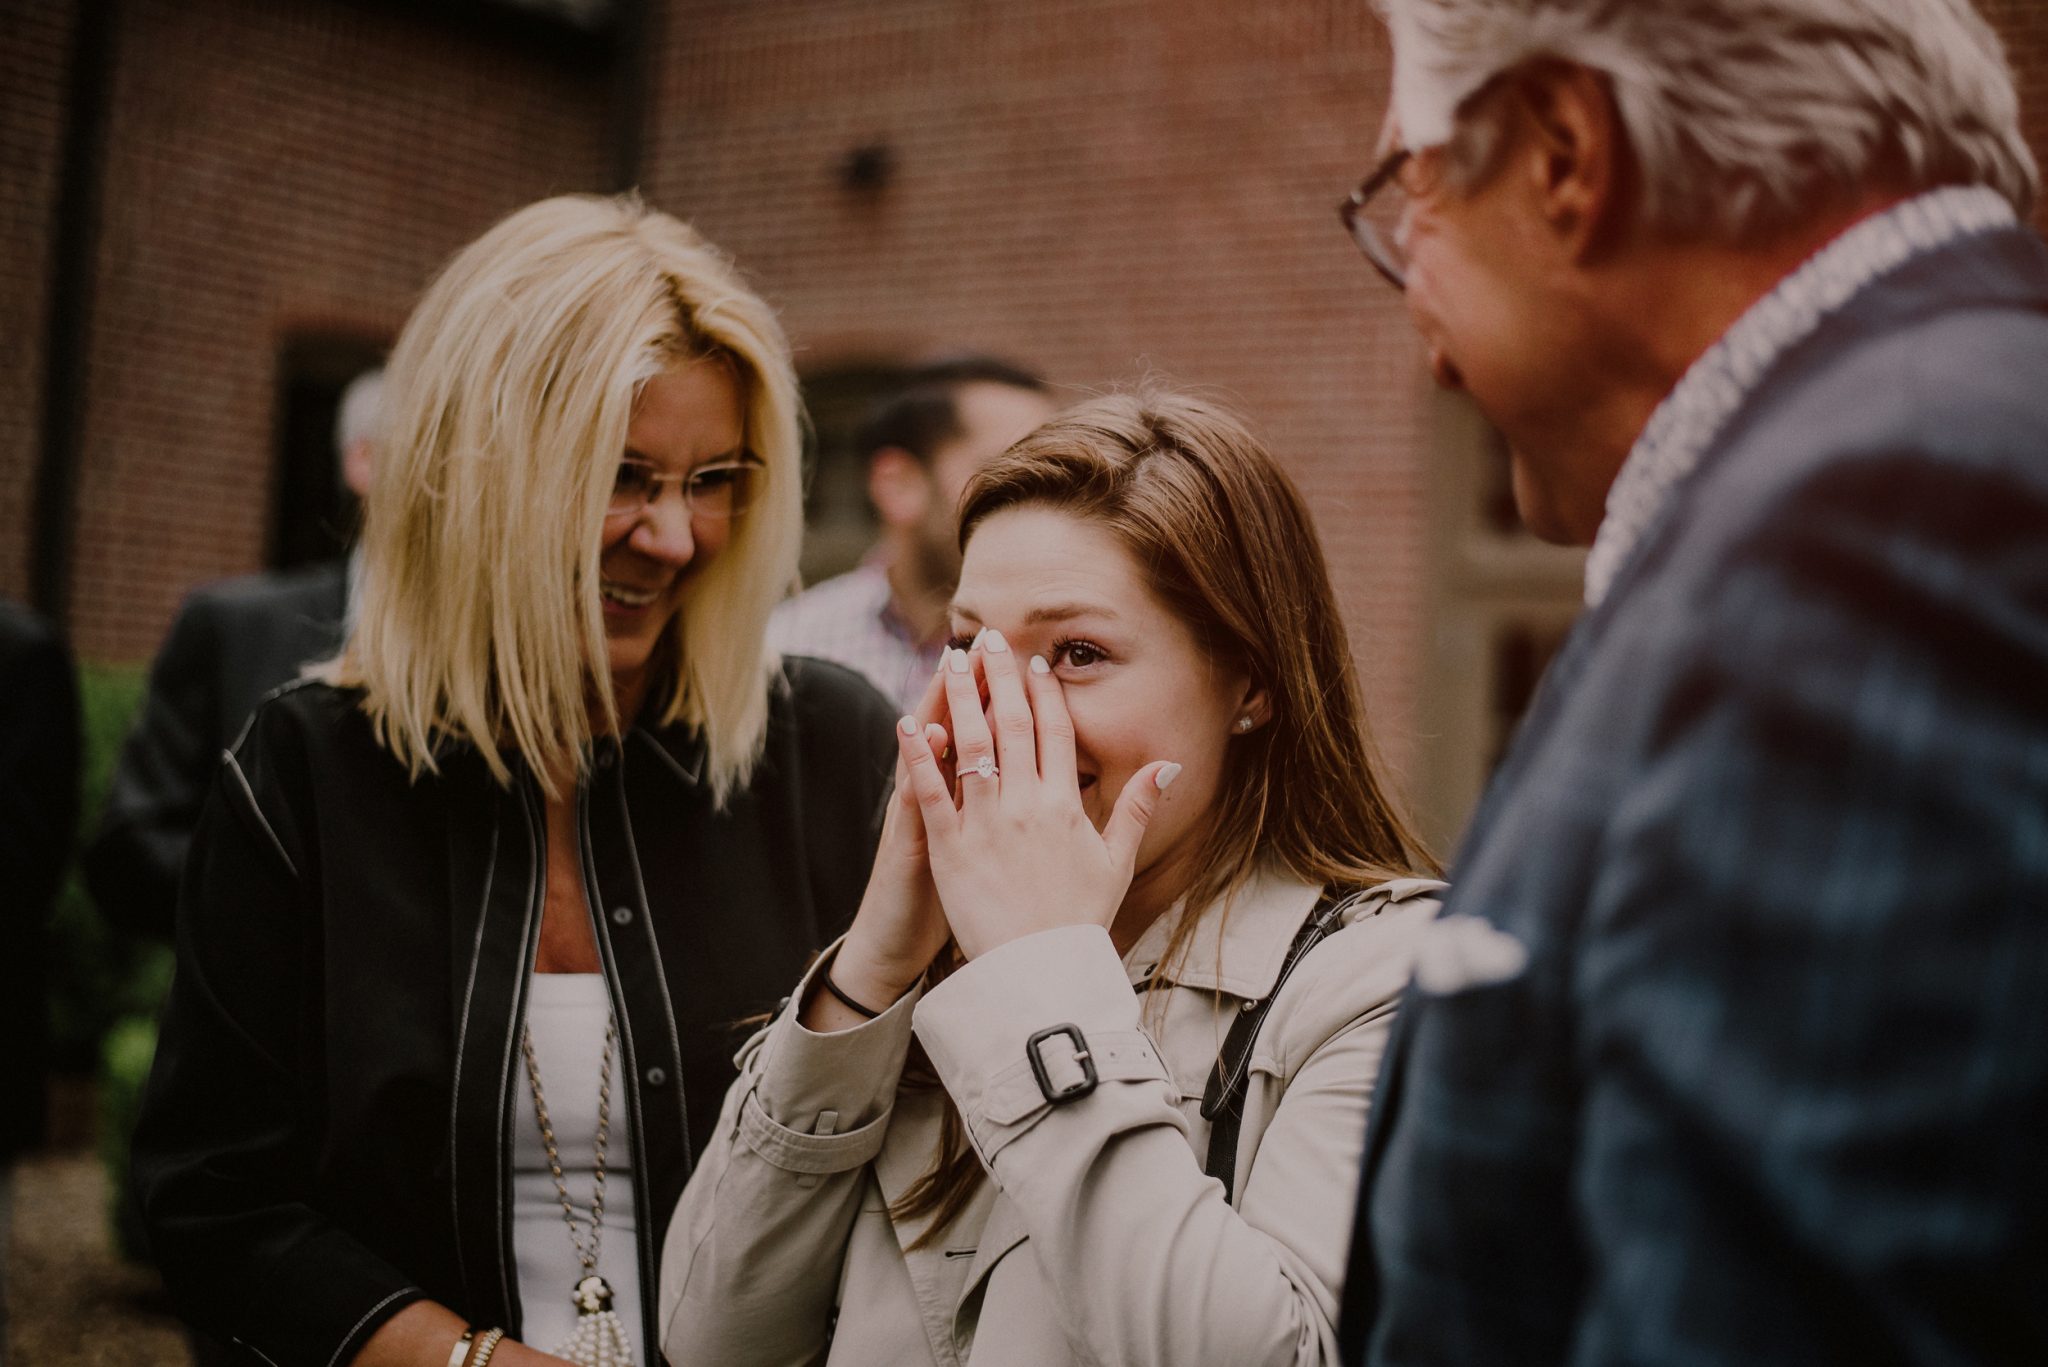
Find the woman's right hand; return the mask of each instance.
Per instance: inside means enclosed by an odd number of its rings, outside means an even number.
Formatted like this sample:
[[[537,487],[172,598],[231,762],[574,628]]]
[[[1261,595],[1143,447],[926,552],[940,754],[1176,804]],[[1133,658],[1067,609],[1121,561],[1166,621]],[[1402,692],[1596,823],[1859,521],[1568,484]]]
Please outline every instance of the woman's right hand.
[[[872,1009],[884,1010],[915,985],[951,937],[932,879],[923,821],[906,768],[899,756],[894,792],[889,801],[870,881],[855,918],[829,969],[835,987]],[[915,712],[902,723],[921,730],[934,755],[948,754],[945,678],[936,672]],[[801,1020],[807,1028],[829,1032],[859,1024],[862,1019],[827,993],[819,990],[805,1006]],[[944,766],[948,783],[952,781],[950,758]]]

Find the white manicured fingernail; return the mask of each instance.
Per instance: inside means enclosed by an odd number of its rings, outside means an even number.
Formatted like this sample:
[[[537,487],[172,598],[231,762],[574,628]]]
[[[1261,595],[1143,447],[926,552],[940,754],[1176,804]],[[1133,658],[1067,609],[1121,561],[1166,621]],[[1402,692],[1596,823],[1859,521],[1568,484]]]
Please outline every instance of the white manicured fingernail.
[[[906,715],[899,720],[899,730],[907,737],[917,735],[919,730],[919,724],[914,716]]]
[[[975,636],[970,643],[969,650],[981,645],[988,634],[988,629],[985,627],[977,631]]]
[[[967,674],[970,668],[968,656],[965,651],[957,649],[950,649],[946,661],[948,667],[954,674]]]
[[[983,644],[985,652],[994,653],[1007,652],[1009,648],[1006,639],[998,629],[985,629],[983,636]]]
[[[1156,788],[1163,792],[1173,783],[1182,772],[1183,766],[1178,763],[1169,763],[1156,772],[1155,781]]]
[[[1046,674],[1050,672],[1050,666],[1042,656],[1035,655],[1030,659],[1029,666],[1030,671],[1035,674]]]

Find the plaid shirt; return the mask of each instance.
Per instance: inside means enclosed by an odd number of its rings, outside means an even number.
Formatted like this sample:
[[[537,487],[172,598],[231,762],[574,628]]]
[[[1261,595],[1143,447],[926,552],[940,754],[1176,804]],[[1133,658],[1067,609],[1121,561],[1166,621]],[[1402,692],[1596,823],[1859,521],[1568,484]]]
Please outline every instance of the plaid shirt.
[[[770,618],[768,643],[783,654],[815,656],[856,670],[906,714],[917,704],[937,666],[946,641],[944,635],[919,643],[892,607],[890,586],[884,566],[873,557],[848,573],[823,581],[778,606]]]

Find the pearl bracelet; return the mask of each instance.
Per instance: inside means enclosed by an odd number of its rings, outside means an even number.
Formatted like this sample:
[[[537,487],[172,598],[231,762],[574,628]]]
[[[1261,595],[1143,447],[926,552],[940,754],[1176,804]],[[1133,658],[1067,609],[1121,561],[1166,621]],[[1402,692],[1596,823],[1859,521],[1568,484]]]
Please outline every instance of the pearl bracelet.
[[[482,1337],[474,1359],[469,1367],[486,1367],[498,1344],[505,1336],[505,1331],[500,1328],[493,1328],[485,1333]]]

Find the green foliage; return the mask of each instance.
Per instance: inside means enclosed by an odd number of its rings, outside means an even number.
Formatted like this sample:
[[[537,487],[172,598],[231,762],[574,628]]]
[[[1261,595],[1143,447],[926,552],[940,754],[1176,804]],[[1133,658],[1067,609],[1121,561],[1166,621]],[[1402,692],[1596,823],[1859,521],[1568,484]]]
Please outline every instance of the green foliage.
[[[87,1073],[99,1066],[102,1040],[117,1019],[131,1015],[153,1016],[168,987],[172,961],[168,946],[107,927],[87,893],[74,862],[51,916],[47,949],[50,992],[52,1063],[60,1071]],[[84,664],[79,671],[82,735],[81,840],[95,828],[118,753],[141,699],[146,676],[138,666]]]
[[[148,1255],[138,1207],[128,1185],[130,1139],[134,1130],[157,1039],[157,1027],[154,1014],[125,1016],[108,1031],[101,1051],[98,1152],[109,1178],[109,1216],[119,1251],[130,1260],[143,1261]]]
[[[145,1257],[139,1214],[128,1191],[128,1150],[156,1041],[156,1013],[168,990],[173,965],[170,947],[152,939],[109,927],[86,891],[75,859],[51,916],[47,942],[52,1062],[58,1071],[99,1074],[99,1152],[110,1182],[109,1215],[118,1248],[129,1258]],[[80,843],[96,828],[118,755],[142,698],[146,675],[139,666],[85,664],[79,668],[82,740]]]

